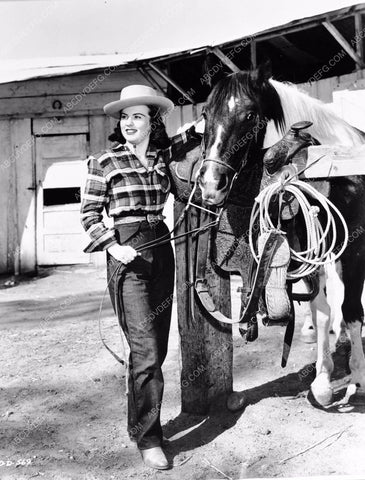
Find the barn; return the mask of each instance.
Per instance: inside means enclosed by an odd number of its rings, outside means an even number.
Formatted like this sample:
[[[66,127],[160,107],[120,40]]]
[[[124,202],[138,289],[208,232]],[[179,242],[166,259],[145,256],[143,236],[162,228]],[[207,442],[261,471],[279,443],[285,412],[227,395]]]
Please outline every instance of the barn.
[[[209,80],[219,70],[234,71],[254,66],[270,58],[274,77],[279,80],[297,83],[313,96],[333,105],[337,112],[358,128],[365,130],[365,66],[364,62],[365,4],[355,4],[330,12],[322,12],[320,6],[313,6],[313,15],[298,19],[296,8],[285,15],[291,20],[284,24],[267,26],[253,25],[250,31],[243,31],[240,37],[217,43],[210,38],[203,44],[176,51],[167,48],[156,56],[146,53],[135,55],[126,54],[82,56],[69,58],[41,59],[14,65],[4,63],[0,71],[0,212],[0,273],[17,274],[36,271],[38,266],[87,263],[102,264],[104,257],[102,253],[85,254],[81,251],[88,241],[79,221],[79,211],[85,175],[85,159],[90,153],[99,151],[108,145],[108,136],[115,128],[115,121],[103,115],[102,106],[118,97],[122,87],[133,83],[152,85],[175,102],[176,108],[167,121],[168,134],[173,134],[179,126],[198,117],[202,105],[209,91]],[[205,71],[202,67],[209,52],[217,61]],[[171,216],[171,203],[167,215]]]

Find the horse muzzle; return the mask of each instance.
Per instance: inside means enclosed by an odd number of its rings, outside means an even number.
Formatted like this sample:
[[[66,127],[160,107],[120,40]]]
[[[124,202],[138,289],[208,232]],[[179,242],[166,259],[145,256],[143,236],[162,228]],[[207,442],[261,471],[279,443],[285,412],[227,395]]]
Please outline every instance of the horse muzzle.
[[[224,203],[229,193],[232,179],[230,174],[218,164],[214,164],[212,160],[206,159],[200,170],[197,181],[202,193],[202,199],[205,204],[219,206]]]

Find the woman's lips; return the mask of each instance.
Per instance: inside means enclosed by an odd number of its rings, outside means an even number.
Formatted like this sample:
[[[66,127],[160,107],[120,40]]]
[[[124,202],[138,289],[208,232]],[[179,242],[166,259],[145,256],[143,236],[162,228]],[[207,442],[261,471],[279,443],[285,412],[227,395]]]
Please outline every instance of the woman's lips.
[[[125,130],[127,134],[133,134],[137,132],[137,130],[133,129],[127,129]]]

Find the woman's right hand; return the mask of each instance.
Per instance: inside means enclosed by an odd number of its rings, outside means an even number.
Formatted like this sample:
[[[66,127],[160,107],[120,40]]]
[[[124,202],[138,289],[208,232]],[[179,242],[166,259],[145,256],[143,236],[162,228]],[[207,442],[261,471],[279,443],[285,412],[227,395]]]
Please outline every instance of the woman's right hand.
[[[136,257],[138,255],[139,255],[137,251],[133,248],[129,246],[120,245],[118,244],[114,244],[107,249],[110,254],[117,260],[121,262],[126,265],[133,261]]]

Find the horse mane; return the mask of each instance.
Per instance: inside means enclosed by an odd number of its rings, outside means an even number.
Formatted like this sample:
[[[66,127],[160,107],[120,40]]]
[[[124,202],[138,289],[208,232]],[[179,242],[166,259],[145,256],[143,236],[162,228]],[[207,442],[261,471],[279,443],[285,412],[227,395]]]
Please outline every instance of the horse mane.
[[[304,120],[313,122],[313,126],[308,129],[308,132],[322,144],[341,144],[351,146],[365,143],[365,135],[359,130],[353,127],[331,110],[329,106],[301,91],[294,84],[285,83],[270,79],[269,82],[279,96],[284,114],[284,128],[275,126],[280,139],[283,136],[293,123]]]
[[[263,82],[259,89],[257,85],[258,79],[249,71],[240,71],[226,75],[218,81],[218,88],[214,88],[207,99],[207,103],[214,112],[221,112],[222,108],[231,96],[238,98],[249,97],[261,107],[261,114],[266,118],[272,119],[278,131],[281,129],[285,130],[284,113],[282,107],[280,98],[274,87],[267,82]]]

